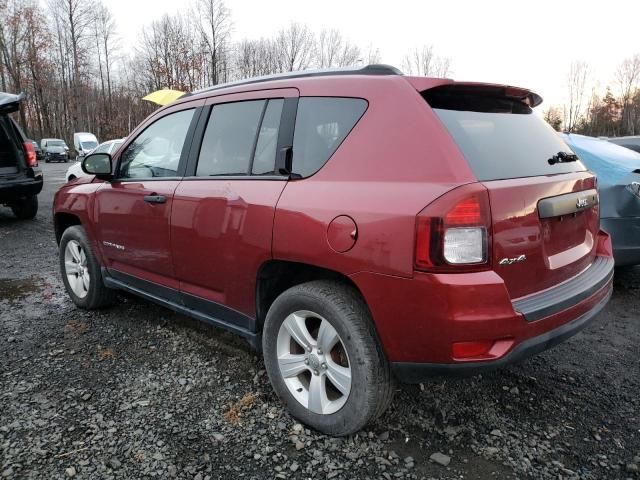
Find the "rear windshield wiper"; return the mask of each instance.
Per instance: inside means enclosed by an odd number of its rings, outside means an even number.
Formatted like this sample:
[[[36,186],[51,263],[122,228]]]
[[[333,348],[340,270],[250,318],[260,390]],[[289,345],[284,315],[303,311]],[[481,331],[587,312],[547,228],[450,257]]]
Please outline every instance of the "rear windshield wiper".
[[[559,163],[573,162],[579,160],[578,156],[572,153],[562,152],[562,151],[548,159],[548,164],[553,165]]]

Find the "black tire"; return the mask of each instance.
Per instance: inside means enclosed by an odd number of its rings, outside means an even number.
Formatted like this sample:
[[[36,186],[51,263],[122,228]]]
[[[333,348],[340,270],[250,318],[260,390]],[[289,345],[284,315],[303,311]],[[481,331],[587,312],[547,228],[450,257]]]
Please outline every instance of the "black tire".
[[[16,202],[11,204],[11,208],[15,216],[19,219],[23,220],[27,220],[35,218],[38,210],[38,201],[37,196],[33,195],[19,200]]]
[[[97,309],[109,306],[115,302],[116,296],[116,291],[105,286],[102,278],[100,266],[96,259],[94,254],[91,249],[90,243],[82,226],[77,225],[67,228],[63,233],[59,247],[59,261],[62,278],[67,292],[73,301],[78,307],[89,310]],[[89,288],[86,295],[82,298],[75,294],[69,283],[66,273],[65,266],[65,252],[67,245],[72,239],[78,242],[83,249],[86,256],[86,266],[88,270],[90,278]]]
[[[50,160],[49,159],[45,159],[45,163],[50,163]]]
[[[266,317],[262,340],[265,365],[274,390],[295,418],[321,432],[336,436],[348,435],[357,432],[379,417],[390,404],[393,394],[393,381],[387,360],[380,346],[368,308],[361,296],[353,287],[334,281],[314,281],[293,287],[281,294],[271,306]],[[320,414],[312,412],[292,395],[281,374],[277,354],[277,340],[281,325],[290,314],[300,310],[311,311],[327,320],[338,333],[348,356],[351,373],[351,389],[343,406],[336,413]]]

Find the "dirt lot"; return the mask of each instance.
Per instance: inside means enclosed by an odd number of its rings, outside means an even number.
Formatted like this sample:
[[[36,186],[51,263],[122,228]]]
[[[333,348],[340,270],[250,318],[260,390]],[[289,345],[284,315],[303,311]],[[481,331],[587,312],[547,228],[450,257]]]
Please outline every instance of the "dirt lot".
[[[0,478],[184,478],[197,479],[328,478],[362,479],[429,478],[445,479],[528,478],[640,478],[640,269],[617,270],[614,296],[605,310],[587,330],[557,348],[517,366],[490,375],[462,380],[439,380],[417,386],[399,386],[393,406],[379,422],[354,437],[332,439],[305,429],[285,412],[270,389],[261,360],[240,339],[131,296],[122,296],[118,306],[101,312],[81,312],[66,296],[58,273],[57,252],[51,221],[52,194],[62,182],[67,165],[45,165],[46,184],[36,221],[16,222],[8,209],[0,209]],[[430,459],[435,452],[440,455],[443,466]]]

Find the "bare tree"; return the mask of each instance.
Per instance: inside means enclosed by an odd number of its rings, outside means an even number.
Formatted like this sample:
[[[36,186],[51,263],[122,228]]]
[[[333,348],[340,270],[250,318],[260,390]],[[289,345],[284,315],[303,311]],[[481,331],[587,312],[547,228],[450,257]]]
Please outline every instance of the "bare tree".
[[[556,106],[550,106],[544,113],[544,118],[556,131],[560,131],[562,126],[562,114],[560,108]]]
[[[229,10],[225,5],[223,0],[198,0],[197,5],[197,9],[201,20],[198,25],[207,57],[208,66],[207,70],[208,78],[204,81],[208,84],[216,84],[227,80],[229,67],[228,56],[228,50],[232,24]]]
[[[379,49],[374,47],[370,44],[368,47],[367,53],[365,57],[365,63],[368,65],[381,63],[381,55]]]
[[[565,106],[564,113],[564,124],[567,131],[572,132],[576,129],[578,122],[582,115],[584,110],[585,95],[586,91],[589,74],[589,67],[587,63],[582,61],[575,61],[571,63],[567,79],[568,105]]]
[[[422,76],[435,77],[446,77],[450,75],[451,62],[449,58],[436,55],[433,45],[426,45],[421,48],[417,48],[404,57],[403,68],[406,73]]]
[[[306,25],[301,25],[295,22],[290,24],[288,28],[280,30],[276,38],[278,48],[280,56],[279,65],[281,71],[292,71],[303,70],[309,67],[313,59],[314,49],[314,41],[313,34]]]
[[[74,131],[80,127],[81,121],[80,117],[81,113],[80,98],[84,80],[88,72],[89,61],[91,46],[91,27],[95,19],[95,6],[91,0],[49,0],[49,6],[54,18],[58,34],[60,59],[63,67],[68,69],[69,81],[68,85],[70,102],[71,122],[70,128]]]
[[[620,101],[622,105],[622,125],[623,133],[630,135],[636,134],[635,127],[635,110],[632,106],[634,95],[638,89],[640,82],[640,54],[636,54],[629,58],[625,59],[619,67],[616,73],[616,77],[620,90]]]
[[[356,45],[343,38],[339,31],[333,29],[329,30],[323,29],[318,36],[316,51],[316,63],[319,68],[343,67],[357,65],[361,60],[361,55],[360,48]]]

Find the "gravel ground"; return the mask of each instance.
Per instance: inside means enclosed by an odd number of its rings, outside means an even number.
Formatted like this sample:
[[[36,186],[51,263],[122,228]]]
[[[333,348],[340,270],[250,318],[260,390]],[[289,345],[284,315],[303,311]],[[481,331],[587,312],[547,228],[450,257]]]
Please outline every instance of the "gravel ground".
[[[81,312],[67,297],[58,273],[50,205],[67,165],[44,165],[47,182],[36,221],[16,222],[8,209],[0,209],[0,478],[171,478],[210,479],[314,478],[359,479],[433,478],[437,479],[538,478],[640,478],[640,269],[617,270],[613,300],[589,328],[566,343],[520,365],[485,376],[459,380],[441,380],[414,386],[399,386],[392,406],[378,423],[355,436],[336,440],[305,429],[286,413],[271,390],[261,360],[242,341],[218,329],[201,324],[134,297],[122,296],[118,306],[99,312]]]

